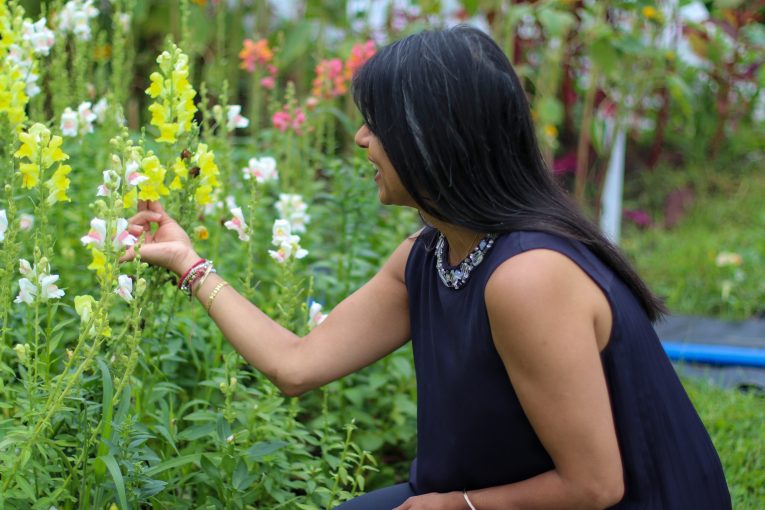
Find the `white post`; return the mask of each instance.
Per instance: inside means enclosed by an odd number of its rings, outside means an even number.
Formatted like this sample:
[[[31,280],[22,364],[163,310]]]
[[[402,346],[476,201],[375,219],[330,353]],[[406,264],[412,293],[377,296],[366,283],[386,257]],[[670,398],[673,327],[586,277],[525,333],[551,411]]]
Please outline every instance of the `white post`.
[[[622,202],[626,141],[626,130],[621,126],[616,134],[610,157],[602,195],[600,225],[601,229],[612,242],[618,244],[620,240],[622,213]]]

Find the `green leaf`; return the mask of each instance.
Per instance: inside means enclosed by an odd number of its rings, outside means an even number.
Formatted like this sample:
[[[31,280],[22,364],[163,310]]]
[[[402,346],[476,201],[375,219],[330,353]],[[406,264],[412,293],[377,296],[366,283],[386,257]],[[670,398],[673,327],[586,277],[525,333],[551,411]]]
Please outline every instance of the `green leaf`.
[[[616,65],[618,61],[618,53],[610,41],[610,40],[605,37],[597,37],[590,46],[589,51],[590,58],[591,58],[596,66],[605,72],[608,72],[616,68]]]
[[[109,471],[114,482],[120,507],[123,510],[128,510],[129,506],[127,500],[124,479],[116,460],[111,454],[104,456],[97,458],[104,463]]]
[[[201,455],[199,452],[194,454],[191,454],[180,457],[176,457],[162,462],[146,470],[144,474],[148,476],[155,476],[160,473],[170,469],[178,468],[187,464],[199,464]]]
[[[202,424],[191,426],[178,433],[177,437],[179,440],[192,441],[199,439],[208,435],[216,429],[216,422],[207,422]]]
[[[541,8],[538,13],[538,18],[540,23],[547,34],[551,37],[564,37],[575,23],[576,19],[572,14],[568,12],[550,8]]]
[[[232,483],[234,488],[239,491],[243,491],[247,488],[249,484],[247,483],[250,479],[248,470],[246,464],[240,458],[233,473],[232,479]]]
[[[252,460],[258,460],[265,456],[275,452],[287,445],[287,443],[282,441],[265,441],[256,443],[245,451],[245,455]]]
[[[112,404],[113,394],[113,383],[108,366],[100,356],[96,361],[102,376],[102,424],[101,440],[98,447],[97,457],[101,457],[109,454],[108,442],[111,437],[113,408]],[[105,473],[105,465],[102,463],[95,463],[94,472],[97,480],[101,481]]]

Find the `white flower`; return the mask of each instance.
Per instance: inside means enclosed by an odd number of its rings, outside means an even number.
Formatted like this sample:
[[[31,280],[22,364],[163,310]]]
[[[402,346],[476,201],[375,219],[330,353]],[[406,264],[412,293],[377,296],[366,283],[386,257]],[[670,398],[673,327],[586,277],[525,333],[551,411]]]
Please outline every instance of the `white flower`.
[[[229,210],[234,217],[230,220],[225,222],[224,225],[227,229],[231,230],[235,230],[239,235],[239,239],[242,241],[248,241],[250,238],[249,234],[247,234],[247,225],[244,219],[242,211],[240,207],[236,207]]]
[[[120,13],[118,16],[118,21],[121,25],[122,29],[127,33],[130,29],[131,19],[131,15],[128,13]]]
[[[131,302],[133,298],[132,294],[133,286],[132,280],[129,276],[125,275],[118,275],[118,286],[114,292],[127,302]]]
[[[20,230],[25,231],[29,231],[34,225],[34,216],[26,213],[21,213],[19,220],[19,226]]]
[[[61,119],[61,129],[63,136],[72,137],[77,136],[78,132],[78,114],[67,107],[62,114]]]
[[[227,108],[227,130],[232,131],[237,128],[244,128],[248,127],[249,123],[248,119],[241,115],[241,105],[229,105]]]
[[[251,178],[255,178],[258,183],[263,183],[278,180],[278,173],[276,167],[276,162],[274,158],[270,157],[263,157],[261,158],[251,158],[249,161],[248,166],[242,169],[244,179],[248,180]]]
[[[48,55],[51,47],[54,45],[55,40],[53,32],[46,27],[46,18],[44,17],[34,23],[24,20],[22,32],[22,38],[31,44],[33,50],[36,55]]]
[[[35,272],[30,263],[25,259],[19,259],[19,271],[22,275],[31,277],[35,277]]]
[[[91,30],[89,24],[90,19],[96,17],[99,11],[93,5],[93,0],[71,0],[64,5],[58,17],[58,28],[65,33],[72,32],[77,37],[82,40],[90,40],[91,36]]]
[[[302,233],[306,231],[305,225],[310,222],[310,216],[306,214],[307,206],[303,200],[301,195],[293,194],[280,194],[279,199],[275,205],[276,208],[279,213],[281,218],[289,221],[293,232],[298,233]]]
[[[19,293],[15,299],[14,298],[14,303],[25,303],[29,305],[33,305],[37,293],[37,289],[36,285],[26,278],[21,278],[19,281]]]
[[[717,256],[715,262],[718,267],[735,266],[739,266],[743,263],[743,259],[741,255],[737,253],[733,252],[720,252]]]
[[[3,210],[0,210],[0,242],[4,241],[5,235],[6,230],[7,232],[8,226],[8,222],[6,212],[3,208]]]
[[[97,218],[91,219],[91,230],[86,235],[81,238],[82,245],[94,244],[99,247],[103,247],[106,236],[106,224],[105,220]]]
[[[110,196],[112,190],[116,190],[119,187],[121,180],[120,176],[113,170],[107,170],[103,172],[103,183],[98,186],[97,196]]]
[[[277,219],[274,223],[272,229],[272,242],[276,247],[286,242],[289,242],[291,237],[291,226],[288,220]]]
[[[82,102],[78,107],[78,115],[80,126],[80,132],[84,134],[93,132],[93,122],[97,119],[97,115],[93,112],[91,106],[91,102]]]
[[[40,279],[41,294],[40,295],[43,300],[54,299],[59,298],[64,296],[64,291],[58,288],[55,284],[59,279],[59,275],[42,275]]]
[[[91,229],[86,236],[81,237],[81,242],[85,245],[93,244],[102,249],[106,238],[106,232],[107,228],[105,220],[98,218],[91,219]],[[118,218],[115,224],[115,234],[112,240],[113,246],[118,249],[128,246],[133,246],[138,239],[126,230],[128,225],[127,219],[122,218]]]
[[[310,329],[312,329],[318,325],[326,319],[327,315],[321,312],[323,308],[321,304],[312,300],[309,309],[309,318],[307,323]]]
[[[108,110],[108,104],[106,98],[102,98],[93,106],[92,111],[96,116],[96,118],[99,123],[103,123],[106,119],[106,114]]]
[[[272,231],[272,243],[277,246],[277,250],[269,250],[268,252],[271,257],[279,263],[284,263],[291,258],[300,259],[304,258],[309,253],[299,245],[300,237],[291,233],[291,228],[290,224],[287,220],[277,219],[274,223]]]
[[[114,246],[119,249],[128,246],[133,246],[138,239],[126,230],[128,225],[128,221],[123,218],[118,218],[116,224],[116,231],[115,235],[113,239]]]
[[[148,180],[148,177],[140,173],[139,170],[140,166],[138,162],[134,160],[130,160],[126,165],[125,174],[125,179],[128,185],[132,186],[136,186],[144,181]]]

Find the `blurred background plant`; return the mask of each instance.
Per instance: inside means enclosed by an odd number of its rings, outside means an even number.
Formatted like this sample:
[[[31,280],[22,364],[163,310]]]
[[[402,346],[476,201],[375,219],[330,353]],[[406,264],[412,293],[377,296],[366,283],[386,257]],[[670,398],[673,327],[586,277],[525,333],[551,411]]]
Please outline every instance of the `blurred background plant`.
[[[194,244],[251,300],[286,326],[303,335],[377,270],[386,255],[420,224],[413,211],[379,207],[368,163],[351,142],[361,120],[350,97],[351,76],[383,44],[424,29],[470,23],[490,32],[510,57],[527,89],[545,159],[554,173],[593,217],[600,215],[604,181],[619,133],[626,139],[623,246],[674,312],[742,319],[765,314],[765,253],[763,212],[765,137],[765,5],[760,1],[536,0],[381,0],[241,0],[152,2],[148,0],[0,0],[0,332],[0,504],[12,508],[166,507],[171,508],[325,508],[366,489],[405,480],[415,445],[416,395],[408,346],[369,368],[299,398],[286,398],[235,354],[200,308],[186,305],[166,274],[137,263],[119,267],[115,261],[128,238],[120,237],[120,219],[131,215],[137,198],[160,198],[193,236]],[[717,390],[691,386],[724,461],[738,509],[765,507],[763,446],[754,439],[743,450],[713,405]],[[731,405],[747,405],[752,437],[763,436],[762,399],[728,395]],[[21,151],[35,123],[47,131],[48,161],[31,145]]]

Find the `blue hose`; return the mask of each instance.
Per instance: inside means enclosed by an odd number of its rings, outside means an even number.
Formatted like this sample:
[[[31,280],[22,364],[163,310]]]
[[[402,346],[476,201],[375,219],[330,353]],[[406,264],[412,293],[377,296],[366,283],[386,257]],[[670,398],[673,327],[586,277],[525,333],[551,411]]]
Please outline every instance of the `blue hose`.
[[[765,368],[765,349],[743,347],[700,344],[666,341],[662,341],[664,350],[672,361],[681,361],[703,363],[719,365],[731,365]]]

